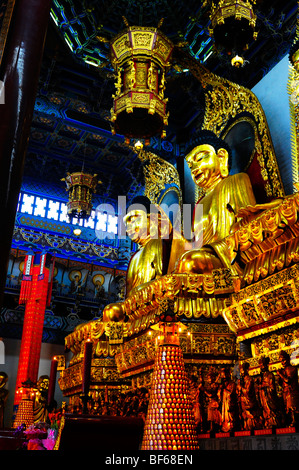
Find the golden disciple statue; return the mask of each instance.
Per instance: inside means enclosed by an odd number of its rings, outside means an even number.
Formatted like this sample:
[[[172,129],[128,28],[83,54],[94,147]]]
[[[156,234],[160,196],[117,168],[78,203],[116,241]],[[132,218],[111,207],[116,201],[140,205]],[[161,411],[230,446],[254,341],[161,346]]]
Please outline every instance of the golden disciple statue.
[[[282,350],[279,355],[280,360],[283,368],[277,370],[277,373],[282,384],[283,392],[283,399],[285,408],[285,412],[289,420],[289,425],[294,426],[298,423],[299,407],[299,388],[297,367],[290,364],[290,357],[286,351]]]
[[[261,356],[259,360],[259,364],[261,372],[258,378],[257,383],[260,403],[261,403],[264,422],[265,427],[270,428],[274,426],[281,426],[283,417],[279,399],[277,394],[275,378],[274,374],[269,369],[269,365],[270,359],[267,357]]]
[[[238,406],[236,389],[236,385],[234,381],[231,377],[230,371],[226,368],[222,368],[220,372],[220,383],[218,391],[222,405],[221,410],[222,424],[222,428],[223,432],[228,432],[233,430],[236,426],[238,422],[239,413],[238,412]]]
[[[240,367],[240,378],[239,383],[237,387],[237,393],[239,398],[240,408],[240,412],[242,420],[242,428],[245,430],[259,429],[262,425],[262,413],[261,408],[257,399],[254,379],[249,373],[249,362],[244,362]]]
[[[185,158],[190,169],[192,178],[195,184],[204,191],[204,196],[196,203],[193,222],[193,232],[194,236],[193,247],[182,256],[177,265],[176,272],[181,273],[210,273],[213,269],[230,268],[233,276],[239,276],[241,272],[238,266],[234,262],[236,254],[225,241],[225,237],[240,227],[238,217],[244,218],[244,221],[249,221],[258,211],[271,207],[271,203],[263,205],[257,205],[249,177],[246,173],[241,173],[229,175],[231,156],[231,151],[227,143],[210,131],[204,130],[193,139],[191,150]]]
[[[132,241],[138,244],[139,248],[130,261],[127,274],[127,280],[126,291],[127,295],[135,289],[167,273],[166,260],[163,260],[163,247],[164,243],[161,237],[161,226],[158,228],[158,220],[154,223],[153,216],[150,205],[150,201],[145,196],[141,196],[133,200],[132,209],[124,216],[124,221],[128,235]]]

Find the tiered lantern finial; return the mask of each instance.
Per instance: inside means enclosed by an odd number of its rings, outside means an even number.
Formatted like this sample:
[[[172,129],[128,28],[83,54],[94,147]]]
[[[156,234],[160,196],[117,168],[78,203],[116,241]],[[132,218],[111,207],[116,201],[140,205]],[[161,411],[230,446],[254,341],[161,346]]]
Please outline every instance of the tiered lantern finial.
[[[249,43],[257,38],[257,33],[255,30],[256,20],[256,16],[253,10],[253,6],[256,0],[206,0],[204,5],[209,5],[210,9],[210,16],[211,24],[210,33],[214,38],[216,47],[224,48],[228,54],[232,57],[231,64],[236,67],[242,66],[244,62],[243,51],[247,49]]]
[[[162,340],[158,347],[154,368],[150,397],[141,450],[198,450],[199,447],[196,432],[196,428],[192,405],[189,393],[189,385],[184,365],[183,354],[178,339],[178,330],[180,326],[178,322],[164,322],[160,324],[163,333]]]
[[[185,368],[182,350],[180,346],[179,333],[187,327],[177,320],[173,308],[174,302],[168,299],[160,303],[159,310],[160,322],[150,328],[161,331],[160,342],[156,355],[152,380],[152,384],[141,450],[195,450],[199,449],[194,415],[191,400],[188,380]]]
[[[101,182],[97,180],[97,174],[92,175],[82,172],[67,173],[67,177],[60,180],[66,182],[66,189],[69,195],[69,201],[67,204],[67,211],[69,218],[86,219],[90,217],[92,209],[92,193],[95,193],[97,184]]]
[[[164,97],[166,71],[169,67],[173,48],[172,42],[157,28],[151,27],[132,26],[125,29],[110,42],[110,50],[111,62],[116,73],[116,92],[113,96],[114,101],[111,116],[112,132],[124,135],[128,141],[133,138],[149,140],[152,136],[157,135],[165,136],[164,126],[168,124],[168,115],[166,111],[166,105],[167,101]]]
[[[36,386],[30,379],[25,382],[23,382],[22,386],[16,391],[16,395],[19,395],[19,402],[17,406],[16,416],[13,423],[13,428],[17,428],[23,424],[28,427],[34,423],[34,403],[37,391]]]

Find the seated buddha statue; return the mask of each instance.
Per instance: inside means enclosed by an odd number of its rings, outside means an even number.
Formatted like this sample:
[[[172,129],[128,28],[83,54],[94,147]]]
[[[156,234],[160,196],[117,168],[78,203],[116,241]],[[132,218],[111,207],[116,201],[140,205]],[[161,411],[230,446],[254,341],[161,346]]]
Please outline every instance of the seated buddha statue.
[[[239,228],[240,224],[250,221],[258,212],[278,204],[278,200],[267,204],[256,204],[249,176],[245,173],[229,175],[231,158],[231,150],[227,143],[210,131],[203,130],[191,142],[191,149],[186,156],[186,160],[191,172],[192,179],[196,185],[204,191],[204,196],[196,203],[193,220],[193,232],[194,236],[192,249],[184,253],[179,260],[176,267],[176,273],[187,273],[206,274],[211,273],[214,269],[229,268],[233,276],[239,277],[241,270],[235,261],[236,253],[228,245],[225,240],[228,235]]]
[[[126,279],[126,297],[128,297],[145,286],[152,281],[166,274],[173,272],[177,259],[186,249],[188,242],[178,233],[174,229],[168,217],[162,208],[155,204],[151,204],[150,200],[145,196],[137,196],[132,202],[123,220],[126,228],[127,233],[131,240],[138,245],[138,249],[132,256],[128,267]],[[123,302],[118,302],[107,305],[104,309],[103,314],[103,321],[119,321],[124,319]]]

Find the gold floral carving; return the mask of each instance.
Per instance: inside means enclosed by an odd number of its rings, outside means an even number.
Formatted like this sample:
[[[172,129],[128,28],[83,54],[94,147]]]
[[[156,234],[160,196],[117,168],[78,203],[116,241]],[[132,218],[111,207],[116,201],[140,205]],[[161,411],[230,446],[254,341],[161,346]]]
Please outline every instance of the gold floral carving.
[[[186,331],[180,334],[180,343],[184,355],[191,356],[195,355],[194,360],[198,359],[199,355],[208,362],[211,355],[232,360],[236,352],[235,344],[235,334],[230,331],[227,325],[200,324],[190,323],[188,326],[189,335]],[[152,331],[150,335],[148,331],[139,336],[126,341],[121,346],[119,351],[115,356],[115,360],[119,373],[123,376],[130,377],[152,369],[154,364],[156,349],[159,343],[158,332]]]
[[[298,326],[298,319],[292,324],[286,321],[280,324],[280,328],[274,331],[266,331],[260,332],[259,336],[258,336],[252,340],[251,348],[252,356],[251,358],[246,358],[246,360],[250,365],[251,373],[254,375],[260,373],[259,360],[262,356],[268,356],[270,360],[269,369],[274,370],[280,368],[281,364],[279,356],[281,350],[285,350],[290,356],[291,362],[294,366],[299,364],[299,349]]]
[[[152,32],[142,32],[136,31],[138,32],[133,32],[132,35],[133,47],[137,49],[140,48],[152,49],[152,42],[154,38]]]
[[[298,250],[299,242],[299,224],[297,219],[299,208],[299,200],[298,193],[284,198],[281,203],[272,209],[269,209],[256,216],[252,221],[242,227],[228,238],[235,251],[239,250],[239,256],[241,261],[245,265],[243,275],[243,285],[247,285],[264,278],[290,265],[299,261],[299,254]]]
[[[101,362],[97,361],[96,359],[92,361],[91,370],[91,389],[98,387],[101,383],[105,383],[114,382],[116,383],[120,381],[120,377],[114,360],[108,358],[106,359],[102,359]],[[82,374],[83,368],[82,362],[71,366],[61,372],[58,381],[61,389],[65,396],[72,395],[75,393],[80,393],[82,388],[82,382],[83,378]]]
[[[105,332],[109,338],[109,344],[121,344],[123,341],[124,336],[126,336],[127,330],[127,324],[126,324],[122,322],[107,322],[105,326]]]
[[[141,317],[159,309],[160,303],[164,298],[175,298],[175,313],[182,315],[186,315],[187,318],[198,317],[202,315],[209,316],[216,316],[220,314],[222,309],[228,306],[228,295],[235,291],[234,282],[229,270],[226,269],[213,271],[212,275],[199,274],[201,275],[190,274],[170,274],[154,280],[147,286],[141,290],[136,292],[127,298],[123,304],[125,312],[131,321]],[[224,296],[223,298],[215,299],[218,294]],[[208,294],[211,298],[205,299]]]
[[[153,367],[155,357],[155,353],[157,345],[155,341],[156,336],[154,334],[150,336],[146,333],[139,337],[132,340],[126,342],[121,348],[119,353],[115,356],[115,360],[119,373],[125,373],[127,377],[130,372],[134,375],[138,372],[147,370]]]
[[[164,194],[164,190],[168,187],[176,191],[179,197],[180,205],[181,203],[180,178],[176,168],[173,165],[159,157],[154,153],[142,150],[143,151],[138,152],[138,158],[145,164],[144,166],[145,190],[144,195],[148,197],[152,204],[159,204]]]
[[[289,312],[294,312],[294,318],[299,305],[299,287],[298,283],[299,265],[294,265],[268,277],[267,279],[258,282],[252,286],[242,289],[238,293],[232,294],[232,302],[231,306],[224,310],[223,315],[232,331],[238,332],[238,340],[253,337],[261,332],[270,331],[271,329],[280,327],[283,322],[282,317]],[[254,326],[261,328],[246,333],[247,329]],[[276,326],[269,321],[277,319]]]
[[[291,146],[292,168],[292,180],[294,185],[299,183],[299,134],[298,130],[299,126],[299,73],[297,69],[289,63],[289,74],[287,87],[287,91],[289,95],[289,101],[291,132]],[[298,37],[298,30],[297,35]]]

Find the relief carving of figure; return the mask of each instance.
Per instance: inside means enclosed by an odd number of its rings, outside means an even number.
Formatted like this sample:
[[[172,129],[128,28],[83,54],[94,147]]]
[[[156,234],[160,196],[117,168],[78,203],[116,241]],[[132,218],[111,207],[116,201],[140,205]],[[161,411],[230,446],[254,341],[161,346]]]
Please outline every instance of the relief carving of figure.
[[[221,411],[222,419],[222,428],[223,432],[227,432],[231,431],[237,427],[238,421],[238,406],[236,388],[236,384],[232,379],[230,375],[230,371],[226,368],[222,368],[220,372],[220,383],[218,391],[222,405]]]
[[[220,401],[218,395],[218,385],[216,381],[216,375],[213,371],[209,371],[204,389],[204,393],[207,399],[207,419],[209,426],[209,432],[215,431],[220,428],[222,423],[222,419],[220,409]]]
[[[290,364],[290,357],[286,351],[282,350],[280,353],[279,358],[283,368],[276,370],[282,384],[283,390],[283,397],[285,408],[285,412],[290,418],[289,425],[294,426],[298,420],[299,406],[299,391],[298,376],[297,367]]]
[[[262,407],[264,423],[265,427],[270,428],[274,426],[282,426],[282,412],[277,392],[275,378],[274,374],[269,370],[269,358],[262,356],[259,361],[261,373],[257,381],[259,394],[259,399]]]
[[[237,393],[239,398],[240,408],[240,412],[244,430],[260,429],[262,423],[262,412],[261,408],[257,399],[256,392],[255,382],[253,377],[249,375],[249,362],[244,362],[240,367],[240,379],[237,388]]]

